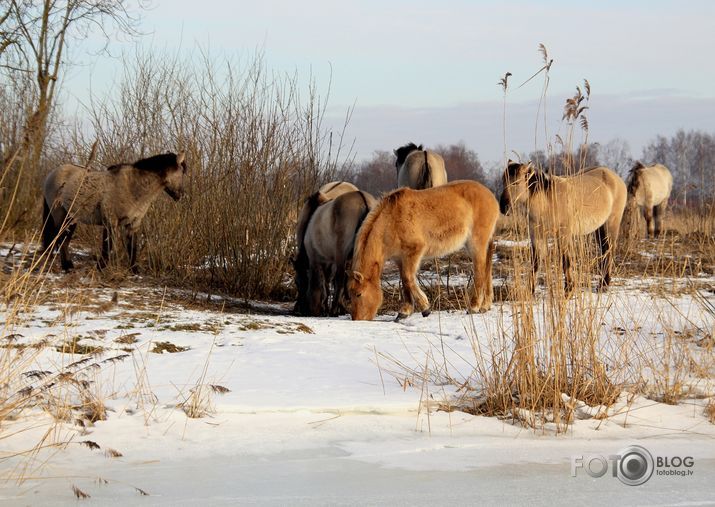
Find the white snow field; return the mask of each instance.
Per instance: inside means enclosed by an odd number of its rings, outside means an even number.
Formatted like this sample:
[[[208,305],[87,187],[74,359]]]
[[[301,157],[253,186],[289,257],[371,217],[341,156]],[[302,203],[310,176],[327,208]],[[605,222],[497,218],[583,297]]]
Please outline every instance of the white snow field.
[[[686,379],[691,393],[675,406],[624,393],[605,419],[592,418],[587,406],[565,432],[557,435],[548,423],[535,431],[510,420],[438,410],[437,405],[454,393],[454,383],[441,382],[445,370],[454,379],[467,379],[492,336],[509,328],[510,310],[499,303],[481,316],[439,311],[426,318],[417,314],[397,324],[388,313],[371,322],[353,322],[348,318],[301,318],[288,315],[290,305],[254,303],[244,310],[216,299],[199,305],[168,297],[165,289],[137,286],[117,290],[106,288],[57,289],[51,300],[15,317],[3,333],[6,342],[19,346],[42,342],[44,348],[25,348],[27,360],[11,389],[36,388],[57,379],[54,394],[71,406],[80,390],[58,387],[61,373],[70,372],[107,407],[106,419],[82,426],[69,421],[57,425],[41,405],[23,413],[0,429],[0,472],[6,480],[0,487],[0,503],[11,505],[77,505],[73,487],[91,496],[79,502],[100,505],[381,505],[622,503],[635,504],[701,505],[715,502],[715,427],[703,413],[713,388],[708,377]],[[689,295],[661,298],[635,284],[619,280],[603,304],[603,336],[612,338],[618,329],[639,329],[638,358],[662,355],[664,325],[677,330],[692,340],[685,345],[695,358],[704,353],[697,344],[698,330],[713,330],[712,317]],[[691,475],[657,475],[641,486],[627,486],[609,473],[594,479],[581,470],[571,477],[572,455],[614,455],[633,443],[644,446],[655,457],[692,457]],[[97,348],[93,354],[62,354],[54,348],[70,343]],[[149,352],[160,341],[188,349],[172,353]],[[44,446],[32,455],[21,454],[39,444]],[[712,301],[713,293],[704,289],[702,296]],[[712,287],[712,278],[699,281]],[[9,315],[0,314],[4,327]]]

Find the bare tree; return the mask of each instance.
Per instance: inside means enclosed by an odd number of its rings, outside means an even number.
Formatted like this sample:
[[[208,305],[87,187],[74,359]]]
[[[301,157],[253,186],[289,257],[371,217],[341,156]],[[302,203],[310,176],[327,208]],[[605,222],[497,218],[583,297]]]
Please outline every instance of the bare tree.
[[[83,39],[90,33],[101,33],[106,45],[117,32],[136,35],[138,18],[131,12],[128,0],[10,0],[8,5],[0,14],[0,69],[12,73],[24,73],[34,76],[35,102],[26,124],[24,147],[30,161],[37,165],[41,154],[46,132],[48,117],[54,104],[57,82],[68,61],[67,56],[73,42]],[[140,8],[144,6],[142,0],[138,0]]]

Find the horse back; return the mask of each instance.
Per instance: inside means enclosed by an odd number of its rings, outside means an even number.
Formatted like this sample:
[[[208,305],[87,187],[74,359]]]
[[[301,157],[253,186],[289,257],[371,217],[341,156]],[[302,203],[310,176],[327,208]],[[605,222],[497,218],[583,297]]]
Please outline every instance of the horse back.
[[[432,151],[426,150],[415,150],[408,155],[401,167],[398,176],[398,187],[406,187],[414,189],[421,189],[437,187],[446,184],[448,180],[443,158],[438,154]]]
[[[554,178],[548,198],[543,204],[537,201],[535,206],[530,206],[530,222],[539,221],[546,225],[549,230],[555,228],[573,235],[584,235],[592,232],[609,220],[616,218],[619,222],[625,207],[627,192],[626,183],[613,171],[606,167],[596,167],[587,170],[580,174],[569,177]]]
[[[304,243],[306,251],[312,262],[334,262],[341,258],[345,260],[351,257],[356,234],[363,220],[376,201],[370,194],[360,191],[354,191],[343,194],[319,207],[315,212],[306,229]]]
[[[460,248],[470,235],[479,235],[489,239],[493,234],[499,214],[498,202],[490,190],[476,181],[458,180],[445,185],[419,191],[408,189],[399,190],[390,195],[393,200],[388,221],[391,225],[390,237],[395,241],[394,249],[410,248],[411,245],[424,245],[428,248],[424,256],[429,257],[444,255]]]

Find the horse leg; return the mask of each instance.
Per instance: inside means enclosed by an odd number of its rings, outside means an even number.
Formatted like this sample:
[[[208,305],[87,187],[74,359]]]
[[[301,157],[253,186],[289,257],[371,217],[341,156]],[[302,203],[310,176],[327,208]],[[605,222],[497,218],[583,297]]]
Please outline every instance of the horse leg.
[[[345,309],[342,302],[346,281],[345,262],[342,256],[338,255],[335,265],[335,272],[333,278],[333,298],[330,313],[331,316],[338,316],[345,312]]]
[[[128,228],[125,237],[125,245],[129,261],[129,265],[130,271],[134,274],[138,274],[138,267],[136,262],[137,252],[136,236],[134,231],[130,228]]]
[[[102,242],[101,255],[97,262],[97,266],[99,270],[103,270],[108,265],[110,253],[113,247],[113,231],[106,225],[104,225],[102,231]]]
[[[654,235],[653,211],[653,208],[646,205],[643,210],[644,217],[646,222],[646,238],[653,237]]]
[[[402,299],[402,303],[395,321],[398,321],[407,317],[414,312],[414,307],[411,293],[408,287],[409,281],[405,278],[404,273],[402,259],[397,259],[396,261],[400,276]]]
[[[540,260],[539,257],[539,246],[534,238],[532,236],[531,243],[531,254],[532,266],[531,273],[528,280],[530,293],[534,296],[536,285],[537,279]]]
[[[59,232],[58,227],[54,219],[49,206],[43,197],[43,207],[42,238],[42,252],[45,252],[53,250],[53,241],[55,243]],[[56,247],[56,242],[54,246]]]
[[[598,291],[604,291],[610,283],[610,271],[612,260],[612,249],[611,238],[609,233],[607,224],[604,224],[596,230],[596,237],[600,247],[599,269],[601,277],[598,287]]]
[[[61,266],[64,271],[69,271],[75,267],[71,259],[71,256],[69,252],[69,244],[75,231],[76,227],[76,223],[72,223],[66,227],[66,229],[61,235],[60,244],[61,242],[60,249]]]
[[[491,306],[493,295],[491,272],[491,256],[493,249],[493,242],[488,238],[484,238],[477,236],[473,236],[467,244],[468,250],[473,262],[474,278],[472,292],[470,299],[470,312],[477,312],[482,313],[487,311]]]
[[[401,260],[398,264],[400,271],[400,275],[403,287],[403,296],[404,300],[396,319],[399,320],[408,316],[413,312],[415,308],[421,312],[424,317],[430,315],[429,301],[427,297],[419,287],[416,280],[416,275],[424,251],[424,247],[418,247],[405,252]]]
[[[655,237],[659,237],[662,231],[662,220],[668,205],[668,200],[666,199],[658,205],[653,208],[654,223],[654,233]]]
[[[564,286],[564,290],[567,296],[573,291],[574,285],[571,261],[571,240],[558,240],[559,249],[562,257],[562,266],[565,279]]]
[[[322,266],[317,266],[311,265],[309,270],[308,297],[308,314],[311,316],[323,316],[325,305],[324,296],[325,292],[324,283],[324,270]]]

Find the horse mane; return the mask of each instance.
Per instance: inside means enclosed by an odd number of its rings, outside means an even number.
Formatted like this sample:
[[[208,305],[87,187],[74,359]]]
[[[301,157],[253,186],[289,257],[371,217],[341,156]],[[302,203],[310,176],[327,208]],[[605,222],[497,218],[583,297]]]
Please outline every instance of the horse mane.
[[[527,182],[527,187],[529,191],[530,196],[538,192],[544,191],[548,191],[551,186],[551,180],[550,176],[542,171],[538,170],[534,170],[529,176]]]
[[[362,222],[358,235],[355,240],[354,253],[354,259],[356,260],[361,258],[364,250],[366,249],[368,239],[376,221],[382,211],[394,205],[399,200],[401,196],[408,189],[402,188],[393,191],[384,196],[373,209],[369,211]]]
[[[156,155],[151,157],[139,160],[131,164],[137,169],[149,172],[160,173],[166,172],[166,169],[172,167],[178,167],[176,154],[169,151],[168,153]],[[187,168],[185,161],[181,164],[183,169]]]
[[[428,154],[427,150],[424,150],[424,165],[422,170],[420,176],[418,183],[418,188],[421,189],[432,188],[432,181],[430,168],[428,160]]]
[[[177,154],[170,152],[169,152],[138,160],[131,164],[125,163],[121,163],[110,166],[106,169],[110,172],[117,173],[122,167],[130,166],[142,171],[154,173],[162,175],[165,174],[168,168],[179,167],[177,163]],[[186,165],[186,161],[181,162],[181,168],[185,171],[187,167]]]
[[[364,191],[359,191],[359,194],[362,199],[365,209],[365,210],[358,219],[353,237],[356,239],[361,227],[370,211],[370,208],[366,197]],[[355,251],[355,240],[353,243],[353,256]]]
[[[408,155],[414,151],[419,150],[423,150],[423,145],[416,146],[412,141],[394,150],[394,154],[397,156],[396,163],[396,167],[399,168],[405,161]]]
[[[634,195],[638,189],[640,185],[640,177],[646,167],[641,161],[637,161],[634,165],[629,172],[628,182],[627,189],[629,194]]]

